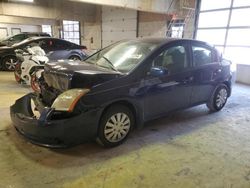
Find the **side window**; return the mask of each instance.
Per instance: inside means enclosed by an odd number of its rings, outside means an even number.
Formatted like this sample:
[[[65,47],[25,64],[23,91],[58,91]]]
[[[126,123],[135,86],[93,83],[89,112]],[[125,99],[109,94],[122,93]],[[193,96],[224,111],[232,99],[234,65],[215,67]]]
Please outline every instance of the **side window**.
[[[174,47],[167,48],[167,49],[162,51],[153,61],[153,66],[164,67],[168,70],[169,74],[171,74],[179,72],[188,67],[187,55],[186,50],[184,46],[172,46]]]
[[[45,44],[46,46],[46,41],[44,40],[35,40],[37,41],[33,41],[29,43],[29,46],[33,47],[34,46],[40,46],[42,49]]]
[[[213,62],[212,57],[212,51],[208,48],[196,46],[192,46],[193,58],[193,62],[194,66],[199,66],[209,64]]]
[[[40,40],[38,45],[43,49],[48,48],[49,44],[49,41],[45,40]]]
[[[35,46],[39,46],[39,41],[35,40],[37,41],[32,41],[26,44],[26,46],[32,47]]]
[[[25,39],[25,35],[23,34],[20,34],[16,35],[12,37],[14,41],[20,41]]]
[[[27,37],[34,37],[38,35],[35,34],[28,34]]]
[[[69,43],[65,41],[58,40],[54,41],[56,43],[54,44],[57,49],[59,49],[63,50],[68,48],[69,46],[70,48],[70,43]]]

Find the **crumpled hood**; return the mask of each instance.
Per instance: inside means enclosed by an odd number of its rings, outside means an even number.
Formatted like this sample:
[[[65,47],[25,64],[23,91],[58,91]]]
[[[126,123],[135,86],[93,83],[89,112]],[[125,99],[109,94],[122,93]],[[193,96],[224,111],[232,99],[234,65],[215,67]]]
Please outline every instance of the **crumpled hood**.
[[[61,91],[64,91],[71,88],[90,88],[95,85],[100,84],[105,82],[119,77],[123,75],[120,73],[91,64],[80,61],[64,60],[60,60],[57,62],[51,62],[46,64],[45,66],[44,77],[45,81],[48,85],[48,86],[52,87]]]

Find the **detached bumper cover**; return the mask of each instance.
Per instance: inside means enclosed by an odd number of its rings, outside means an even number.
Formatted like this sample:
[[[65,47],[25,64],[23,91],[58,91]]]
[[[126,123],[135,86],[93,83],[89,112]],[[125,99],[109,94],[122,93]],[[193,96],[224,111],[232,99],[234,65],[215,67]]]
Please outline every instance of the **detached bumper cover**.
[[[95,137],[97,133],[98,123],[99,118],[102,110],[91,110],[69,118],[57,120],[51,120],[48,118],[53,111],[53,109],[39,106],[36,107],[39,109],[43,108],[40,118],[36,118],[33,113],[31,107],[31,101],[34,96],[32,93],[30,93],[19,99],[10,108],[11,119],[17,131],[23,135],[31,141],[31,142],[42,146],[55,148],[66,147],[73,145],[78,144],[91,139]]]

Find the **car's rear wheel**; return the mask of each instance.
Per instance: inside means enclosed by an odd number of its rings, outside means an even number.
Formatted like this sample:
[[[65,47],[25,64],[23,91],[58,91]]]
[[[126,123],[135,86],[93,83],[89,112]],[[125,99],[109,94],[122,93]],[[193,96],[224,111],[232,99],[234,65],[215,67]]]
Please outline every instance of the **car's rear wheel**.
[[[70,56],[69,59],[72,60],[80,60],[82,59],[78,56],[74,55],[75,56]]]
[[[114,105],[116,106],[111,106],[103,115],[100,122],[98,133],[97,142],[102,145],[106,147],[113,147],[119,145],[125,141],[129,134],[134,124],[134,116],[133,114],[128,107],[121,105]]]
[[[224,107],[227,101],[227,99],[229,95],[229,91],[228,87],[224,84],[222,84],[218,86],[217,87],[214,92],[207,104],[207,106],[210,110],[210,111],[214,112],[219,111]]]
[[[18,61],[16,57],[14,56],[8,56],[4,58],[3,57],[2,63],[3,69],[7,71],[14,71],[15,69],[15,67]]]

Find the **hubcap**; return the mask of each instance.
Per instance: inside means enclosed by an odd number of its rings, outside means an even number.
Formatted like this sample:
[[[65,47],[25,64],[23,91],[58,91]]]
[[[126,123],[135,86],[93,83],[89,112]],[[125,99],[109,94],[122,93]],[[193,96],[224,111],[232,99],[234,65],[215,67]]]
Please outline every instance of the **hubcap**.
[[[6,68],[9,70],[14,70],[17,63],[17,62],[14,58],[10,58],[4,63],[6,64]]]
[[[221,89],[218,93],[218,94],[216,98],[216,105],[219,109],[220,108],[226,103],[227,97],[227,90],[225,88]]]
[[[104,128],[104,135],[106,139],[110,142],[118,142],[125,138],[128,133],[129,132],[131,123],[129,118],[127,114],[123,113],[119,113],[112,115],[110,119],[107,122]]]

